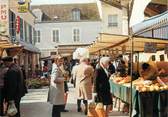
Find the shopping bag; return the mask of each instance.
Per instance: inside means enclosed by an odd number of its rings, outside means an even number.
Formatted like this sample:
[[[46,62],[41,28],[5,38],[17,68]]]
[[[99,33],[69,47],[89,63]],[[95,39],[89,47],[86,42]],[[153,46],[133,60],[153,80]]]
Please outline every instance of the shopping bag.
[[[98,116],[99,117],[105,117],[105,112],[103,103],[97,103],[95,110]]]
[[[88,117],[98,117],[98,116],[95,110],[96,106],[95,102],[91,102],[89,105],[87,116]]]
[[[9,101],[9,103],[7,111],[7,115],[9,116],[13,116],[17,114],[17,112],[18,112],[16,107],[14,101]]]

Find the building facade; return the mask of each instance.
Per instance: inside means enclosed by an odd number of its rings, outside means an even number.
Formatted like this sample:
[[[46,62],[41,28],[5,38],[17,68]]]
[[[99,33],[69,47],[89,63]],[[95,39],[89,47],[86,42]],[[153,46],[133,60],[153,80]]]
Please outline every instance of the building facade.
[[[34,46],[35,42],[33,38],[33,34],[35,17],[31,12],[29,8],[29,1],[26,1],[24,5],[25,5],[25,11],[21,11],[24,9],[19,10],[20,7],[18,3],[18,0],[7,0],[8,4],[7,3],[8,10],[6,11],[8,19],[7,25],[8,24],[7,32],[8,32],[7,36],[9,37],[9,41],[10,41],[15,44],[19,44],[19,45],[23,46],[23,50],[16,55],[15,57],[17,60],[17,62],[19,65],[24,67],[27,77],[31,77],[31,75],[34,71],[35,69],[35,65],[39,63],[39,49],[38,49]],[[8,53],[8,49],[7,52],[9,56],[10,54]]]
[[[128,29],[127,12],[121,7],[116,6],[114,5],[110,5],[106,3],[99,1],[97,2],[84,4],[65,4],[47,5],[31,6],[33,12],[36,16],[37,17],[35,25],[35,33],[35,37],[37,41],[36,46],[37,47],[41,50],[42,57],[46,57],[58,53],[56,52],[61,53],[66,55],[71,54],[72,56],[72,52],[76,49],[75,45],[82,46],[83,45],[88,45],[95,41],[99,34],[100,33],[123,34],[128,34]],[[74,48],[70,47],[71,51],[67,48],[69,44],[69,46],[70,46],[74,45]]]
[[[36,47],[40,48],[42,57],[45,57],[53,55],[57,53],[60,53],[65,56],[70,55],[71,55],[76,48],[89,45],[92,41],[94,41],[101,29],[101,21],[99,15],[98,9],[96,3],[93,3],[89,4],[74,4],[50,5],[36,6],[32,6],[32,10],[33,12],[37,17],[35,27],[35,36],[37,33],[36,40],[37,40]],[[71,46],[69,49],[66,47]]]

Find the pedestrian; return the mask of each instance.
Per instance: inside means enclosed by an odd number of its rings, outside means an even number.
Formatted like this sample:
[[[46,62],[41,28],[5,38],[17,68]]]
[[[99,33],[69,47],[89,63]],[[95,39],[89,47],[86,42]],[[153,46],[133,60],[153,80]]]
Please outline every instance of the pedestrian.
[[[4,84],[4,76],[8,69],[8,68],[4,66],[3,61],[2,62],[0,58],[0,116],[3,116],[4,114],[4,105],[3,107],[5,95]]]
[[[13,58],[9,56],[2,58],[3,61],[5,66],[9,68],[8,69],[4,77],[4,84],[5,96],[5,100],[9,105],[9,102],[14,101],[15,105],[17,109],[17,112],[15,116],[13,117],[21,117],[20,112],[20,103],[21,99],[25,94],[24,84],[23,75],[21,70],[20,67],[13,62]]]
[[[75,89],[76,86],[76,76],[77,66],[79,65],[79,61],[77,60],[76,59],[76,63],[73,67],[71,73],[71,82],[74,86]]]
[[[61,117],[61,112],[63,109],[65,104],[64,99],[64,78],[63,73],[60,68],[63,64],[63,59],[60,55],[56,55],[55,57],[54,55],[54,60],[53,62],[51,76],[50,85],[48,97],[48,101],[53,105],[52,112],[52,117]]]
[[[79,112],[83,111],[81,109],[81,102],[83,99],[83,101],[85,108],[84,113],[87,114],[88,104],[88,100],[91,100],[92,98],[92,80],[94,72],[94,70],[92,66],[88,64],[90,63],[89,62],[87,58],[81,58],[80,60],[80,64],[77,66],[76,71],[77,69],[76,74],[76,83],[77,97],[78,95],[77,100],[77,111]]]
[[[95,101],[102,102],[103,104],[106,108],[106,117],[108,117],[108,114],[111,108],[112,102],[112,97],[110,91],[109,76],[108,69],[109,65],[109,61],[110,61],[109,57],[102,57],[100,60],[100,67],[98,68],[96,68],[95,75],[95,91],[97,95],[97,100]]]

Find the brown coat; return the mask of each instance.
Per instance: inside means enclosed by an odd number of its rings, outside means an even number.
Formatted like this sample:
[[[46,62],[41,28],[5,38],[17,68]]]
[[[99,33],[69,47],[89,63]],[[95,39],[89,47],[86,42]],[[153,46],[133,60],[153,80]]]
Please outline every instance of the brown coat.
[[[78,99],[83,99],[88,100],[92,99],[92,80],[94,72],[94,68],[93,70],[92,66],[88,65],[84,64],[86,63],[82,63],[77,66],[76,77],[76,87]]]

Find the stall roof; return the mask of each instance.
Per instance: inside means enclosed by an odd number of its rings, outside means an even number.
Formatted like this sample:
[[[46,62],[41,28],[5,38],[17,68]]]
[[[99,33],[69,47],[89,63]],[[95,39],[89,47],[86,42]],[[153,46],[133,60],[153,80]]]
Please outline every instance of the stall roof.
[[[97,52],[101,50],[113,50],[130,52],[131,50],[131,40],[130,40],[128,35],[121,35],[109,34],[101,33],[99,38],[91,45],[88,48],[90,53],[92,54]],[[168,44],[168,40],[164,39],[166,40],[156,38],[152,38],[140,37],[136,36],[134,37],[133,38],[133,47],[134,51],[139,52],[143,52],[144,50],[144,46],[146,42],[152,42],[157,44],[157,50],[164,49],[166,44]],[[108,44],[105,44],[106,43]]]

